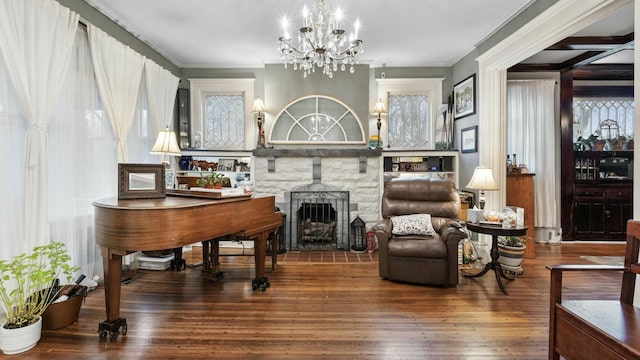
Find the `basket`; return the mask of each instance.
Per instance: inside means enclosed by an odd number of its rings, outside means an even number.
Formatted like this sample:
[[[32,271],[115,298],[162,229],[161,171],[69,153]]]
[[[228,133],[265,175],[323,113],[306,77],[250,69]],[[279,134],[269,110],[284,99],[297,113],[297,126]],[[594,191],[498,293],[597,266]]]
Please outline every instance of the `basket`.
[[[63,302],[49,304],[42,316],[43,321],[42,326],[42,330],[53,330],[63,328],[76,322],[77,322],[82,303],[87,293],[87,286],[82,286],[80,290],[76,294],[76,295]],[[72,287],[75,285],[65,285],[61,288]]]

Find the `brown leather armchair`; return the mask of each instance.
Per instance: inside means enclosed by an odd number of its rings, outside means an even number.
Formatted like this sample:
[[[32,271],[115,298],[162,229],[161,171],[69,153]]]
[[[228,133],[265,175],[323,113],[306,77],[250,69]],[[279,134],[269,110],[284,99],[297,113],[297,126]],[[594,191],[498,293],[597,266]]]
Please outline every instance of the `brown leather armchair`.
[[[422,284],[449,286],[458,284],[458,243],[467,236],[459,221],[460,207],[460,200],[454,183],[447,180],[424,178],[395,178],[385,184],[381,205],[382,219],[372,227],[378,241],[379,255],[379,273],[384,279]],[[431,235],[393,235],[392,217],[412,214],[430,214],[433,228],[435,232]]]

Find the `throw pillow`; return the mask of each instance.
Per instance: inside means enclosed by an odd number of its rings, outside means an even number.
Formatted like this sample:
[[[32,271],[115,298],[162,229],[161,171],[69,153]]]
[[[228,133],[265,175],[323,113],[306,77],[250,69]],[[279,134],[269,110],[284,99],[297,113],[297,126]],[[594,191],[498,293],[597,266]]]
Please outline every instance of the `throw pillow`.
[[[432,226],[430,214],[413,214],[411,215],[395,216],[391,217],[392,225],[392,234],[397,235],[407,235],[411,234],[420,235],[433,235],[435,231]]]

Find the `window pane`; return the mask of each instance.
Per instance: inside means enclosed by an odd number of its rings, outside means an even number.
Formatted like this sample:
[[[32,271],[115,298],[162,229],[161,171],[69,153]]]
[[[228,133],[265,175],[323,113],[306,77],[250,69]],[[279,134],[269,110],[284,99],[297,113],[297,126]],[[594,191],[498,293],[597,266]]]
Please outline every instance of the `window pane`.
[[[389,146],[396,148],[427,148],[429,143],[429,106],[427,96],[423,95],[389,95],[388,99],[389,105]]]
[[[224,148],[241,149],[244,145],[244,95],[207,95],[204,100],[204,146],[207,148]]]
[[[633,137],[633,125],[634,101],[630,98],[613,98],[609,99],[601,98],[576,98],[574,101],[574,120],[573,139],[575,143],[579,137],[588,138],[592,135],[596,135],[602,140],[616,140],[620,138],[624,138],[629,139]]]

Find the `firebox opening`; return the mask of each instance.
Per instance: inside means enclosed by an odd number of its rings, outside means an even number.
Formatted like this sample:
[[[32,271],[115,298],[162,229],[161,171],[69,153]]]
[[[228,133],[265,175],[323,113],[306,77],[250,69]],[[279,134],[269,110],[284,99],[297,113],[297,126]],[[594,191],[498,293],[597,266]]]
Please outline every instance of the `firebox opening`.
[[[298,226],[298,232],[303,243],[308,242],[314,243],[319,242],[334,244],[336,243],[336,211],[330,203],[302,203],[297,212]]]

